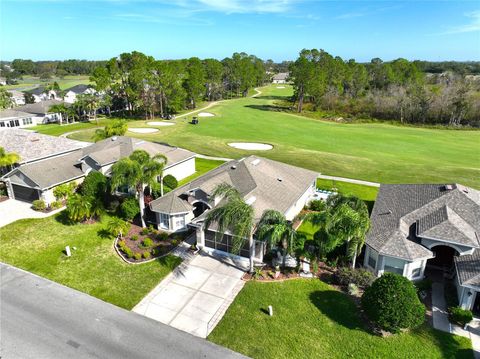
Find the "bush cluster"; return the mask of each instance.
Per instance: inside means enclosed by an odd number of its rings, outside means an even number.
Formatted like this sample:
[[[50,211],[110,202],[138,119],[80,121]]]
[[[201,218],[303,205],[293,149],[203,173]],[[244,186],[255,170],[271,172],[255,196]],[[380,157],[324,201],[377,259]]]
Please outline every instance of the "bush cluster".
[[[172,190],[178,187],[178,182],[176,178],[174,176],[170,175],[166,175],[163,179],[163,182],[164,186],[165,186]]]
[[[350,284],[354,284],[361,288],[366,288],[370,286],[374,282],[375,278],[373,274],[369,271],[365,269],[354,269],[343,267],[337,270],[334,277],[336,282],[340,285],[345,286],[349,286]]]
[[[133,235],[130,239],[133,241],[137,241],[138,239],[138,235]]]
[[[144,251],[142,254],[143,258],[145,259],[149,259],[151,257],[151,253],[147,251]]]
[[[140,212],[140,210],[138,202],[135,198],[129,198],[122,202],[120,206],[120,216],[124,219],[128,221],[132,221]]]
[[[452,321],[464,326],[468,323],[473,320],[473,315],[471,311],[470,310],[466,310],[459,307],[451,307],[449,308],[450,318]]]
[[[133,256],[133,252],[126,244],[124,240],[120,240],[119,242],[118,240],[118,245],[121,251],[125,254],[127,258],[132,258]]]
[[[57,209],[61,207],[62,207],[63,203],[60,201],[54,201],[50,204],[50,208],[53,209]]]
[[[149,248],[153,246],[153,240],[149,238],[145,238],[141,243],[140,246],[141,246],[145,248]]]
[[[75,182],[71,182],[69,183],[65,183],[55,187],[53,190],[53,193],[56,199],[56,200],[60,200],[65,199],[74,194],[75,192],[76,184]]]
[[[319,211],[317,212],[324,211],[326,208],[326,203],[325,201],[320,199],[321,200],[313,200],[309,203],[308,208],[309,209],[313,211]]]
[[[45,201],[41,200],[36,200],[32,202],[32,209],[36,211],[41,211],[45,210],[47,206],[46,205]]]
[[[162,241],[166,241],[168,238],[169,237],[168,233],[164,232],[159,232],[156,237],[157,240]]]
[[[382,329],[393,333],[397,333],[402,329],[408,329],[418,327],[424,322],[426,309],[419,299],[414,285],[406,278],[400,275],[392,273],[385,273],[381,277],[374,281],[372,285],[366,289],[362,298],[362,306],[366,313],[372,321]]]
[[[80,193],[85,196],[93,197],[102,198],[104,197],[107,190],[107,178],[101,173],[97,171],[93,171],[88,174],[83,182],[80,187]]]

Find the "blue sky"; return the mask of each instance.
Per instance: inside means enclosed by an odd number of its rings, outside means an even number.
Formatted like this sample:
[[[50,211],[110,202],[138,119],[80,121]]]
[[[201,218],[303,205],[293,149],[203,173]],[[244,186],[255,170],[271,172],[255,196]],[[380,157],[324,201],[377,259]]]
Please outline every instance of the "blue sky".
[[[245,51],[263,58],[278,61],[295,59],[301,48],[322,48],[334,55],[366,62],[375,56],[387,60],[403,57],[410,59],[441,60],[480,60],[480,2],[475,0],[461,1],[378,1],[266,0],[11,0],[0,0],[0,58],[7,61],[16,58],[31,58],[35,60],[46,60],[76,58],[89,59],[108,59],[122,52],[137,50],[161,59],[197,56],[201,58],[213,57],[221,59],[235,52]]]

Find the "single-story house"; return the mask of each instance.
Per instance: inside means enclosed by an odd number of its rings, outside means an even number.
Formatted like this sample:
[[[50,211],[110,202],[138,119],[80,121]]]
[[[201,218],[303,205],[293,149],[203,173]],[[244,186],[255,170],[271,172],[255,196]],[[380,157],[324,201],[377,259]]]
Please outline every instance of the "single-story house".
[[[289,74],[288,72],[282,72],[284,73],[279,73],[275,74],[272,78],[272,83],[275,84],[283,84],[287,83],[288,78]]]
[[[7,90],[7,91],[11,96],[11,98],[13,102],[15,105],[16,106],[24,105],[25,103],[25,97],[23,92],[16,90]]]
[[[167,163],[163,174],[171,174],[178,179],[183,179],[195,172],[195,154],[183,149],[127,137],[113,137],[66,154],[22,165],[2,177],[2,181],[6,183],[8,192],[10,198],[31,202],[37,199],[42,199],[48,204],[54,201],[53,190],[58,185],[74,181],[78,183],[82,182],[84,177],[92,170],[98,171],[108,176],[112,165],[120,159],[129,156],[134,150],[141,149],[146,151],[153,155],[161,153],[167,157]]]
[[[396,184],[386,185],[382,183],[371,216],[371,228],[367,234],[364,266],[379,276],[384,272],[392,272],[400,274],[412,280],[419,280],[424,278],[426,267],[455,275],[460,305],[467,309],[473,308],[476,298],[476,293],[480,291],[480,263],[478,259],[480,255],[480,191],[458,184]],[[478,300],[480,305],[480,294]]]
[[[66,90],[63,99],[66,103],[73,103],[75,102],[78,95],[85,94],[95,94],[96,92],[94,88],[88,85],[83,84],[79,84],[72,87]]]
[[[48,110],[53,106],[64,102],[57,100],[47,100],[32,104],[27,104],[10,109],[0,111],[0,128],[12,128],[16,127],[21,128],[26,128],[42,124],[59,122],[62,118],[61,113],[52,113]]]
[[[157,228],[171,232],[185,231],[189,227],[196,229],[197,245],[207,251],[213,252],[218,251],[232,254],[232,237],[228,234],[217,239],[215,225],[204,228],[204,221],[209,210],[222,204],[222,198],[212,198],[211,193],[219,184],[226,183],[236,188],[241,194],[247,203],[253,207],[255,224],[259,221],[264,211],[270,209],[276,210],[284,214],[288,220],[292,220],[299,213],[315,192],[318,173],[272,160],[255,156],[251,156],[238,160],[230,161],[185,185],[151,202],[149,207],[156,215]],[[255,261],[262,261],[265,249],[264,243],[254,240],[253,248],[249,248],[248,243],[240,250],[239,256],[249,258],[251,253]]]
[[[49,90],[42,86],[35,88],[31,90],[25,91],[33,95],[34,99],[35,102],[39,102],[49,100],[61,100],[61,98],[60,94],[56,91],[51,89]]]

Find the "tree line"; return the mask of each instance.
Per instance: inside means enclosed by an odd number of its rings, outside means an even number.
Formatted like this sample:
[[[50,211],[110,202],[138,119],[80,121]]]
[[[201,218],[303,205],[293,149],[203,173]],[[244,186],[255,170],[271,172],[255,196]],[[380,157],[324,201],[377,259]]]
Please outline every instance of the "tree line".
[[[378,58],[372,59],[370,63],[358,63],[353,59],[346,61],[339,57],[334,57],[325,51],[316,49],[306,50],[301,51],[296,61],[290,64],[290,76],[294,89],[293,100],[299,113],[305,109],[316,111],[325,111],[336,116],[344,116],[352,118],[372,118],[398,121],[403,123],[460,126],[458,125],[480,126],[480,104],[478,100],[480,85],[476,82],[468,81],[465,75],[449,72],[436,75],[427,75],[417,61],[412,62],[402,58],[389,62],[384,62]]]
[[[125,110],[130,115],[143,115],[147,118],[152,118],[157,115],[165,117],[186,108],[196,108],[198,102],[203,100],[212,101],[233,97],[246,96],[253,87],[263,85],[267,80],[264,61],[255,56],[244,53],[235,53],[231,56],[220,61],[215,59],[207,59],[201,60],[196,57],[179,60],[158,60],[139,52],[134,51],[130,53],[123,53],[109,60],[105,64],[94,69],[90,79],[98,92],[103,94],[103,105],[108,111],[115,110]]]

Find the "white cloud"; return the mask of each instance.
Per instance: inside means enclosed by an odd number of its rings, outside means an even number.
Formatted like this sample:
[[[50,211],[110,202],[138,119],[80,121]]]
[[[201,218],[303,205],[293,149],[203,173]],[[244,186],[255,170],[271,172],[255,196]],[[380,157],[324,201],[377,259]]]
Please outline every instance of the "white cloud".
[[[346,13],[341,15],[340,15],[335,18],[338,19],[349,19],[353,18],[362,17],[366,15],[365,13]]]
[[[205,8],[210,10],[228,13],[250,13],[254,12],[261,13],[283,13],[289,10],[292,2],[291,0],[197,0],[199,4],[203,5]]]
[[[451,28],[441,34],[453,34],[464,33],[480,31],[480,11],[475,11],[464,14],[467,17],[471,19],[468,23],[462,25],[450,27]]]

